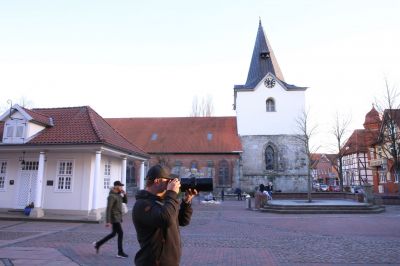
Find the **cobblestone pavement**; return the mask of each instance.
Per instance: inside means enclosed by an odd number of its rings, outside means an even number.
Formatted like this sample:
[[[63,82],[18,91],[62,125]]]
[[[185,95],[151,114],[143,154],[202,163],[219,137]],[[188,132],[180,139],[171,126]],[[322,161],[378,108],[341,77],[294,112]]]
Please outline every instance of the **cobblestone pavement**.
[[[181,230],[183,242],[183,254],[181,265],[199,266],[210,265],[247,265],[251,266],[258,265],[400,265],[400,206],[387,206],[385,214],[350,214],[342,215],[334,214],[314,215],[298,214],[294,215],[265,213],[246,210],[244,201],[226,201],[219,205],[205,205],[194,202],[194,213],[191,224]],[[109,233],[109,229],[100,224],[0,221],[0,265],[44,265],[82,265],[133,265],[133,258],[138,248],[135,231],[130,216],[126,216],[123,224],[124,232],[124,248],[130,259],[116,258],[116,239],[111,240],[102,247],[100,254],[96,255],[92,243]],[[25,248],[42,255],[21,260],[16,254]]]

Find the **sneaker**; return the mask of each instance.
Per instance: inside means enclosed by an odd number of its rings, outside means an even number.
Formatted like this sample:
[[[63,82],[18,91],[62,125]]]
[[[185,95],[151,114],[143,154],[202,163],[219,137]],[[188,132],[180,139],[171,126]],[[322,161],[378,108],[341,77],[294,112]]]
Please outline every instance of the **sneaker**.
[[[97,242],[94,242],[92,243],[95,249],[97,255],[99,252],[99,248],[100,248],[97,244]]]
[[[116,257],[121,258],[128,258],[128,255],[123,252],[119,253],[116,255]]]

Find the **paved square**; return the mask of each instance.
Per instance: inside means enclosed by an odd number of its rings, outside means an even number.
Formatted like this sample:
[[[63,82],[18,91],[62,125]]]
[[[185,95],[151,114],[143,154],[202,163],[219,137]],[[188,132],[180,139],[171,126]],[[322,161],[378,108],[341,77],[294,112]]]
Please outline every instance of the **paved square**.
[[[218,205],[200,204],[196,201],[194,205],[194,212],[191,224],[181,229],[183,244],[183,254],[181,265],[230,265],[261,265],[400,265],[400,206],[387,206],[385,214],[316,214],[312,215],[300,214],[284,215],[245,210],[245,201],[226,201]],[[102,247],[97,256],[91,243],[109,233],[109,229],[100,224],[59,223],[45,222],[22,222],[0,221],[0,265],[133,265],[133,258],[138,248],[135,231],[129,213],[123,222],[124,234],[124,246],[129,259],[115,258],[117,248],[116,239],[111,240]]]

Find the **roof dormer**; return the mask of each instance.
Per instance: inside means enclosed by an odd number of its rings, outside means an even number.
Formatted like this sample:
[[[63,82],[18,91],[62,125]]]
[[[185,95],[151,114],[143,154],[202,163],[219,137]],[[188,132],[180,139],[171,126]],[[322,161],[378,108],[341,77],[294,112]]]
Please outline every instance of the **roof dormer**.
[[[18,105],[13,105],[10,109],[0,116],[0,121],[4,121],[3,137],[2,142],[5,144],[22,144],[27,142],[44,129],[48,126],[52,126],[53,122],[51,118],[31,110],[22,107]]]

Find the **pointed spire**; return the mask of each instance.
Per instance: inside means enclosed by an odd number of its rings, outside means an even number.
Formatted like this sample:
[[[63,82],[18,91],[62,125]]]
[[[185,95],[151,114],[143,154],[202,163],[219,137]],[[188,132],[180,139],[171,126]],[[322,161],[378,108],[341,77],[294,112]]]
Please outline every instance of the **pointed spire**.
[[[274,54],[271,46],[268,40],[265,35],[261,22],[261,18],[259,18],[259,25],[256,40],[253,51],[253,53],[246,83],[243,87],[250,88],[254,88],[261,80],[269,72],[275,75],[279,80],[284,81],[284,78],[282,74],[279,66]]]

